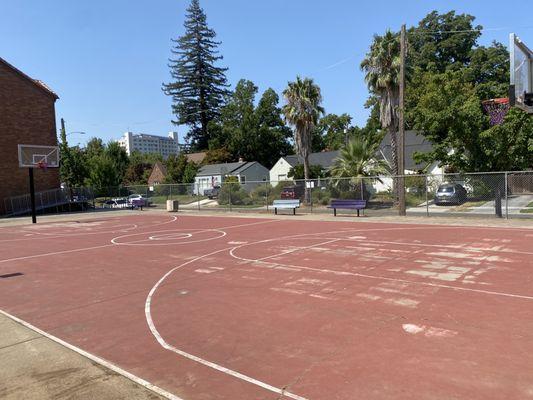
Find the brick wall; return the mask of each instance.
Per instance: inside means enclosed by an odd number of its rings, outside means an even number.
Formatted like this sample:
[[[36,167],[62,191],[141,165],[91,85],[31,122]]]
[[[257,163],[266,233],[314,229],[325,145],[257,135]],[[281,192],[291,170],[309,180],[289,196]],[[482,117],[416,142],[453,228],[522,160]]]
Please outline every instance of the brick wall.
[[[163,183],[165,178],[166,173],[165,169],[161,164],[160,162],[157,162],[154,166],[152,171],[148,179],[148,184],[150,185]]]
[[[18,167],[18,144],[57,145],[55,118],[55,97],[44,90],[27,78],[17,72],[0,60],[0,215],[4,213],[4,199],[11,196],[29,193],[28,171]],[[40,191],[59,187],[59,171],[55,168],[49,168],[46,172],[36,169],[35,176],[36,191]]]

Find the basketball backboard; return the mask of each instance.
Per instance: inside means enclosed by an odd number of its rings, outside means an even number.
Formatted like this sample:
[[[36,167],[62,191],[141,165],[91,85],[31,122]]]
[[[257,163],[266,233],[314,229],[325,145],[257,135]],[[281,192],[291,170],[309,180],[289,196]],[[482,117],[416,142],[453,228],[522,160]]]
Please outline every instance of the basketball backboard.
[[[509,96],[510,104],[518,106],[533,114],[533,51],[528,48],[526,44],[521,41],[514,33],[510,33],[510,91]]]
[[[18,147],[18,152],[19,166],[22,168],[26,167],[27,168],[59,168],[59,150],[58,146],[29,145],[19,144]]]

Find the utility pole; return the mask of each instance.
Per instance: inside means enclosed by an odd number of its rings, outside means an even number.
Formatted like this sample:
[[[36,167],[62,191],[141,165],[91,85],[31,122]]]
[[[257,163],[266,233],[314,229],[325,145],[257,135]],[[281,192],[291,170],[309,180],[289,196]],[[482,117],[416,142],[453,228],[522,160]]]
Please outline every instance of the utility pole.
[[[404,23],[401,28],[400,45],[400,65],[399,88],[399,125],[398,150],[398,174],[399,172],[398,182],[399,216],[406,216],[405,181],[404,177],[405,171],[405,120],[404,115],[405,107],[404,109],[405,101],[404,103],[405,91],[405,64],[406,42],[406,28]]]

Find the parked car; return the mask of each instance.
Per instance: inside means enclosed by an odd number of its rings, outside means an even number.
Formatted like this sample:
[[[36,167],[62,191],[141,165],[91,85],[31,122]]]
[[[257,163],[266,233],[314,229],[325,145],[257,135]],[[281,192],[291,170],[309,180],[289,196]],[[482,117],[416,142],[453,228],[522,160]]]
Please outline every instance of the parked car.
[[[220,186],[214,186],[214,187],[210,189],[206,189],[204,192],[204,195],[208,197],[210,199],[214,199],[218,198],[220,191]]]
[[[293,185],[295,186],[290,186],[283,188],[280,195],[281,199],[298,199],[302,197],[304,193],[305,189],[301,186],[297,185]]]
[[[466,201],[467,195],[466,189],[462,185],[455,183],[448,183],[439,185],[435,197],[435,205],[456,204],[461,204]]]
[[[135,200],[136,205],[139,205],[140,202],[143,206],[150,206],[152,202],[149,198],[147,198],[140,194],[132,194],[128,196],[127,201],[130,206],[132,205],[132,201]]]
[[[129,205],[128,200],[125,198],[117,198],[113,199],[107,200],[103,203],[103,208],[127,208]]]

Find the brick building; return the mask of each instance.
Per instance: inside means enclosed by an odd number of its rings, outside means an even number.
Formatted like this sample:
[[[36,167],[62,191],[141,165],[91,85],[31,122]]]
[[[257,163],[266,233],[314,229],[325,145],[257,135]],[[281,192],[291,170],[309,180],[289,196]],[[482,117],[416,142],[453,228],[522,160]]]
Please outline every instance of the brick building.
[[[17,195],[29,193],[28,171],[24,168],[19,168],[17,144],[47,145],[52,146],[57,145],[55,114],[55,102],[59,97],[43,83],[31,78],[4,60],[0,57],[0,215],[4,214],[4,199]],[[35,169],[35,185],[36,191],[58,188],[60,184],[59,179],[59,169],[51,168],[46,171]]]
[[[147,182],[150,186],[159,184],[163,183],[167,173],[166,167],[160,162],[159,161],[155,163],[155,164],[149,177]]]

